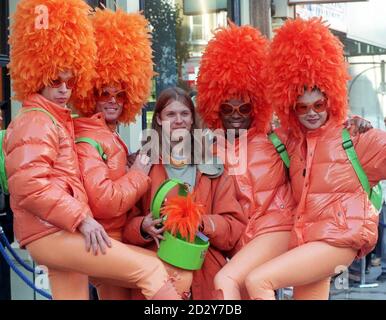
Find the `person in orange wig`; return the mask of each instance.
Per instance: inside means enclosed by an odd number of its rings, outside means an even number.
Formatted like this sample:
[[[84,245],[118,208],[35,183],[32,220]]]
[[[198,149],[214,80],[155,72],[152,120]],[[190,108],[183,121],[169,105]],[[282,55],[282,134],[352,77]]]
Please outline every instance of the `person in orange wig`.
[[[287,136],[291,142],[289,150],[291,159],[290,170],[290,179],[297,206],[295,213],[294,227],[291,234],[290,250],[282,255],[258,267],[249,274],[246,285],[251,297],[257,299],[274,299],[274,289],[293,286],[296,299],[328,299],[329,293],[330,277],[348,267],[354,259],[362,257],[371,251],[376,244],[378,219],[378,213],[361,184],[345,151],[342,134],[348,107],[347,87],[348,73],[343,54],[343,46],[319,18],[305,20],[298,18],[287,22],[278,31],[272,43],[267,68],[269,98],[284,128],[290,132]],[[386,133],[375,128],[350,138],[371,187],[386,177]]]
[[[120,137],[117,131],[119,123],[128,124],[134,121],[136,116],[140,113],[150,94],[151,81],[154,74],[153,69],[149,24],[142,14],[136,13],[126,13],[119,9],[116,13],[108,9],[103,10],[97,9],[92,21],[94,28],[97,47],[96,76],[93,80],[93,88],[89,91],[87,99],[77,101],[76,107],[85,117],[81,117],[74,120],[75,133],[76,139],[91,138],[102,147],[106,158],[102,158],[95,147],[88,143],[78,143],[76,148],[79,159],[80,168],[89,202],[90,207],[96,220],[103,226],[110,237],[118,241],[122,242],[122,231],[126,221],[128,212],[150,187],[150,179],[148,175],[151,166],[149,157],[144,154],[139,154],[133,164],[128,169],[128,150],[124,142]],[[99,298],[103,300],[129,299],[131,295],[127,288],[109,284],[98,279],[92,279],[97,288]],[[145,275],[151,272],[153,266],[148,259],[158,259],[153,251],[148,251],[132,246],[133,254],[132,259],[142,264],[140,272]],[[181,294],[189,290],[190,284],[189,277],[186,289],[181,281],[174,283]],[[149,258],[142,261],[142,255],[147,253]]]
[[[83,185],[74,143],[74,129],[68,102],[85,99],[92,86],[96,48],[93,29],[89,16],[91,10],[83,0],[22,0],[18,4],[12,25],[11,38],[10,69],[16,99],[23,102],[21,111],[8,128],[4,143],[4,149],[12,210],[14,214],[15,233],[21,248],[26,248],[36,262],[48,268],[53,299],[89,299],[88,276],[118,281],[127,287],[140,287],[147,299],[180,299],[161,262],[138,249],[131,248],[109,237],[102,226],[93,217]],[[147,263],[153,267],[142,270],[143,263]]]
[[[258,30],[250,26],[237,26],[230,22],[229,27],[217,30],[213,38],[209,43],[203,55],[197,81],[198,94],[197,99],[199,114],[210,129],[226,129],[227,148],[236,147],[236,155],[240,161],[244,161],[245,171],[237,173],[229,152],[222,153],[225,167],[235,182],[238,198],[248,223],[247,227],[239,241],[232,259],[217,274],[214,281],[219,298],[232,299],[239,299],[247,294],[245,290],[245,280],[251,270],[286,251],[293,222],[292,212],[294,203],[284,164],[267,134],[272,116],[272,109],[265,96],[267,82],[263,73],[268,53],[268,41]],[[233,130],[234,136],[230,135]]]

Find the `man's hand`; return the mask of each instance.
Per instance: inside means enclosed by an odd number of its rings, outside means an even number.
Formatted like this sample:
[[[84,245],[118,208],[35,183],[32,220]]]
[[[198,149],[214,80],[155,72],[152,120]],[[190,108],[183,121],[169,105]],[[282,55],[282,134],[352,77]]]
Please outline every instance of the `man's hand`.
[[[146,175],[148,175],[149,171],[150,171],[151,167],[150,157],[144,154],[138,154],[134,162],[131,167],[131,169],[140,171],[144,173]]]
[[[98,255],[98,247],[103,254],[107,253],[106,252],[106,245],[111,248],[112,244],[110,239],[103,227],[103,226],[99,224],[96,220],[89,216],[87,216],[78,227],[78,229],[82,234],[85,238],[86,244],[86,250],[88,253],[92,247],[94,255]]]

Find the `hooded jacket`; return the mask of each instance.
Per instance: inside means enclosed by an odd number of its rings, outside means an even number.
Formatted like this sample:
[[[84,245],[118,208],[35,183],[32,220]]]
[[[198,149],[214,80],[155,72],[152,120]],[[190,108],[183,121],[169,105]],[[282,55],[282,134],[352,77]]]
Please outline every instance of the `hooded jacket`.
[[[197,202],[205,206],[205,212],[203,218],[203,223],[204,227],[202,232],[209,237],[210,246],[201,269],[194,272],[192,286],[192,291],[193,299],[197,300],[206,299],[211,299],[214,288],[213,279],[217,272],[225,265],[226,261],[227,252],[233,249],[239,239],[245,228],[246,221],[236,197],[233,181],[227,174],[212,179],[201,172],[197,170],[195,187],[193,192],[195,193]],[[157,250],[153,240],[144,238],[141,233],[141,226],[144,216],[150,212],[150,204],[158,188],[167,178],[167,173],[162,165],[158,164],[153,166],[149,175],[152,180],[151,187],[145,195],[137,208],[129,217],[124,232],[124,240],[131,244]],[[170,196],[176,195],[176,190],[171,190]]]

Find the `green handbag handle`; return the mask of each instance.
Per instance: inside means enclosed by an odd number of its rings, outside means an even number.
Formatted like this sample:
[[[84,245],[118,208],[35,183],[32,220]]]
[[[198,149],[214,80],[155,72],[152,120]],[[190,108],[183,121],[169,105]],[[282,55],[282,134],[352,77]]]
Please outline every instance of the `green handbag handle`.
[[[187,185],[180,180],[178,179],[169,179],[164,181],[158,189],[152,201],[150,209],[152,213],[153,219],[159,219],[160,217],[160,213],[162,205],[167,195],[174,187],[179,186],[179,188],[178,195],[186,197],[188,193],[188,190]]]

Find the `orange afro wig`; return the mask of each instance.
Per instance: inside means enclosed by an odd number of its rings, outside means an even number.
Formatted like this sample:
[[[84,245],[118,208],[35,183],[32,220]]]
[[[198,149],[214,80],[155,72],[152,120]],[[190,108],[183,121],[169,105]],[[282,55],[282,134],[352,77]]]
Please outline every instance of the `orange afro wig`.
[[[11,46],[9,67],[16,99],[22,101],[30,95],[38,92],[56,78],[61,71],[71,70],[77,79],[77,83],[72,94],[72,98],[78,98],[85,97],[90,88],[95,66],[96,48],[92,25],[89,19],[90,7],[82,0],[22,0],[18,3],[11,29],[11,35],[9,41]]]
[[[268,82],[268,92],[269,99],[283,126],[292,128],[295,133],[300,131],[300,125],[292,109],[297,99],[306,90],[317,88],[326,95],[329,105],[329,118],[340,122],[345,119],[348,107],[347,94],[347,82],[349,78],[347,66],[344,59],[343,47],[339,39],[334,36],[320,18],[313,18],[307,21],[300,18],[289,20],[278,30],[272,42],[267,68]]]
[[[148,21],[140,13],[126,13],[121,10],[114,12],[108,9],[102,10],[98,9],[92,18],[97,46],[96,76],[93,81],[93,89],[88,93],[88,98],[82,101],[77,101],[75,106],[84,116],[89,116],[95,113],[95,91],[100,93],[104,86],[116,85],[122,86],[126,93],[127,101],[124,105],[119,121],[123,123],[128,123],[134,120],[137,114],[139,114],[144,104],[146,103],[151,91],[151,80],[154,75],[153,68],[150,30]]]
[[[265,99],[266,81],[262,71],[267,59],[268,49],[268,40],[256,29],[250,26],[237,26],[230,22],[229,28],[220,28],[216,30],[214,37],[208,44],[202,58],[197,81],[197,104],[200,115],[208,127],[212,129],[223,128],[219,113],[219,107],[222,102],[229,100],[233,98],[251,102],[253,106],[253,121],[252,125],[256,127],[259,132],[265,132],[268,126],[272,115],[272,111]]]

